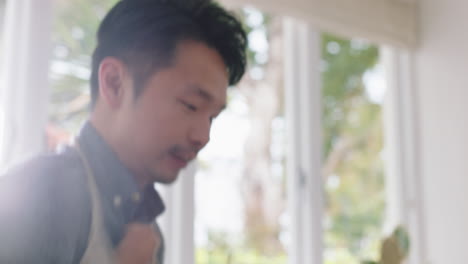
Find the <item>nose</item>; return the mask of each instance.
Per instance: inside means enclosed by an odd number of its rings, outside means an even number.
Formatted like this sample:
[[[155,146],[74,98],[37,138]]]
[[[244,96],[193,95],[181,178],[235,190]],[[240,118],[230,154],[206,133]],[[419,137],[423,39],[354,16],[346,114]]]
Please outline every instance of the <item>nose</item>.
[[[208,119],[208,121],[196,121],[191,128],[189,134],[189,139],[191,144],[198,150],[202,149],[209,141],[210,139],[210,135],[211,123]]]

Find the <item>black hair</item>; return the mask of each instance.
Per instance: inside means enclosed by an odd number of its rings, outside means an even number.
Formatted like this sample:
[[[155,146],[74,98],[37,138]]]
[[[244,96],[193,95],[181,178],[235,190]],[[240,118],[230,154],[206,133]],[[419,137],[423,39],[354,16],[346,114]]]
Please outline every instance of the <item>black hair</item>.
[[[104,58],[110,56],[118,58],[128,65],[134,77],[135,83],[135,95],[138,96],[142,91],[144,83],[149,76],[160,68],[171,66],[177,45],[185,40],[199,41],[216,50],[222,58],[226,66],[229,77],[229,86],[238,83],[245,71],[246,65],[246,51],[247,41],[246,34],[240,21],[232,14],[210,0],[121,0],[112,8],[103,20],[97,33],[97,46],[92,56],[91,91],[91,104],[93,108],[99,95],[98,73],[99,65]]]

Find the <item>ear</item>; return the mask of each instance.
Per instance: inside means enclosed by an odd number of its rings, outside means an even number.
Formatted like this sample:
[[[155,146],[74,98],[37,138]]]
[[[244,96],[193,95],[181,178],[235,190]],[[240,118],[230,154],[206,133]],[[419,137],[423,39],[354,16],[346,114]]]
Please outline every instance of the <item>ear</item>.
[[[111,108],[119,108],[122,104],[124,99],[124,95],[127,91],[125,86],[128,82],[127,78],[130,76],[127,73],[127,68],[125,64],[120,60],[116,58],[112,57],[105,57],[101,62],[99,69],[99,96],[101,100]]]

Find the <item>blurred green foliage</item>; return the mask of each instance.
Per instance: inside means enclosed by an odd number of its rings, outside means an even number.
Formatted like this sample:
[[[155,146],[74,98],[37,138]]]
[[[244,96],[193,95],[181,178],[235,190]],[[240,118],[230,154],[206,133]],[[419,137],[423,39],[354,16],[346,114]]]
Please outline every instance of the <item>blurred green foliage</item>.
[[[65,1],[56,1],[53,23],[53,56],[51,64],[51,89],[49,119],[52,122],[57,124],[70,132],[77,132],[83,122],[87,117],[89,97],[89,82],[90,74],[91,56],[96,44],[96,40],[95,36],[100,21],[111,6],[115,4],[118,0],[69,0]]]
[[[196,250],[196,264],[236,264],[240,263],[257,264],[282,264],[287,263],[287,256],[285,255],[274,256],[272,257],[264,256],[258,252],[246,249],[239,248],[232,252],[230,254],[223,250],[215,250],[204,248],[200,248]]]
[[[323,175],[327,184],[326,193],[325,244],[328,249],[347,248],[355,257],[366,256],[373,256],[377,254],[378,242],[383,222],[385,203],[383,163],[381,157],[383,145],[382,114],[380,102],[374,102],[368,96],[364,79],[364,75],[377,64],[379,56],[379,51],[377,47],[361,40],[351,40],[342,38],[329,34],[322,34],[323,84],[323,123],[325,170]]]

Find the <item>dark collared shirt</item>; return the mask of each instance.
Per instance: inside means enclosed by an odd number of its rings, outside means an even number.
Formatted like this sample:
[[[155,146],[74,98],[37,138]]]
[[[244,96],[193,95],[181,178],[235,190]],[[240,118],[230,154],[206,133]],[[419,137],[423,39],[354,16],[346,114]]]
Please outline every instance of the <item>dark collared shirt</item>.
[[[91,203],[84,166],[75,148],[67,147],[58,153],[44,155],[35,158],[11,170],[5,175],[0,177],[0,263],[79,263],[87,247],[91,221]],[[114,247],[123,239],[126,223],[135,222],[150,223],[164,211],[164,204],[152,185],[140,192],[132,175],[91,124],[86,123],[77,140],[91,167],[101,196],[104,224]]]

